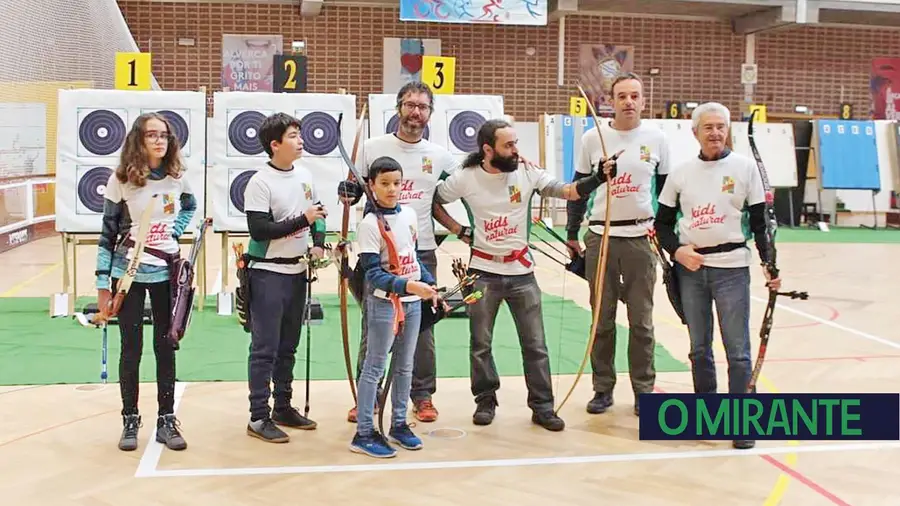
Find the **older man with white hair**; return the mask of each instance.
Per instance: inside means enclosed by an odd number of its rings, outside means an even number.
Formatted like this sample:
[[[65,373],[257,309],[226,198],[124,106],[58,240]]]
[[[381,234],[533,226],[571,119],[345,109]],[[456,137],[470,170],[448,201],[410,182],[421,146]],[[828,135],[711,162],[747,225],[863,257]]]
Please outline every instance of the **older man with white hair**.
[[[749,223],[761,261],[765,262],[768,256],[765,216],[765,194],[760,174],[752,159],[730,150],[726,143],[730,128],[730,111],[721,104],[708,101],[692,112],[692,129],[701,147],[698,157],[683,163],[671,172],[658,199],[659,204],[654,226],[661,245],[675,260],[675,270],[691,342],[690,356],[695,393],[714,393],[718,390],[712,349],[714,301],[728,364],[729,394],[746,393],[752,371],[749,323],[750,307],[750,264],[752,255],[742,225],[743,214],[749,211]],[[753,440],[735,440],[732,445],[740,450],[755,447]],[[776,289],[780,287],[781,279],[770,279],[767,271],[763,269],[768,285]],[[677,218],[679,207],[683,217]]]

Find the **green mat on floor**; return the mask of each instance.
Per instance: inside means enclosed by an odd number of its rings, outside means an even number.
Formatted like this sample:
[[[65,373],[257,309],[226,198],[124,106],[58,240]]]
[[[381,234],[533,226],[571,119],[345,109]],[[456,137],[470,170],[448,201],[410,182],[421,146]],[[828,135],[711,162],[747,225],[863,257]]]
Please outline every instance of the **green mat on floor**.
[[[0,385],[98,383],[101,366],[102,330],[83,327],[71,318],[50,319],[48,298],[0,298]],[[246,381],[249,334],[243,332],[235,317],[217,316],[212,298],[204,310],[195,312],[187,335],[177,356],[178,379],[182,381]],[[583,356],[591,323],[591,313],[568,300],[545,294],[543,299],[545,327],[553,374],[576,373]],[[346,379],[341,335],[339,300],[335,294],[313,295],[320,300],[326,318],[312,327],[311,374],[314,379]],[[452,318],[437,324],[436,333],[439,377],[469,377],[469,343],[468,318]],[[502,376],[523,375],[521,354],[512,318],[504,305],[497,318],[493,346],[498,369]],[[109,382],[116,382],[118,377],[119,331],[115,325],[108,328],[108,352]],[[141,370],[142,381],[154,381],[155,375],[151,328],[146,325]],[[688,371],[688,367],[658,344],[655,351],[657,371],[661,372]],[[355,365],[361,316],[351,298],[348,314],[351,327],[352,358]],[[627,329],[618,327],[616,364],[620,371],[627,371]],[[296,379],[305,379],[306,331],[304,327],[295,370]],[[77,300],[76,311],[93,300],[85,298]]]

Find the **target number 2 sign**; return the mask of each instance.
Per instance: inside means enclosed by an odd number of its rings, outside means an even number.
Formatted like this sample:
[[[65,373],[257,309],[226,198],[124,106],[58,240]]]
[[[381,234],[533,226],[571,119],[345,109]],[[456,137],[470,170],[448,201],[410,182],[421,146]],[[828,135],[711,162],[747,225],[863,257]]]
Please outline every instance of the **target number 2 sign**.
[[[133,90],[146,91],[151,89],[151,53],[131,52],[117,52],[115,56],[114,79],[114,88],[118,90]]]
[[[453,94],[455,91],[455,57],[423,56],[422,81],[431,88],[434,94]]]

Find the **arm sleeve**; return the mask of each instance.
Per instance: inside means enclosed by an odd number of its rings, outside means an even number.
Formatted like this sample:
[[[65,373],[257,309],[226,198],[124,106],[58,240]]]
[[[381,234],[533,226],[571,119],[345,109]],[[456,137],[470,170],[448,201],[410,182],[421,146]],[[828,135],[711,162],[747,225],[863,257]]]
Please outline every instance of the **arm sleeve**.
[[[249,234],[254,241],[266,241],[285,237],[295,233],[309,226],[305,215],[278,222],[274,221],[272,214],[270,212],[250,211],[246,211]]]
[[[667,179],[659,195],[657,212],[654,226],[661,246],[672,256],[680,245],[675,229],[677,222],[678,197],[679,191],[677,177],[667,178]]]
[[[444,180],[449,177],[457,171],[461,169],[461,162],[456,159],[453,155],[445,151],[442,157],[442,169],[438,180]]]
[[[98,252],[95,272],[97,289],[110,289],[110,276],[114,251],[121,231],[120,226],[125,204],[121,197],[121,191],[117,177],[113,173],[107,182],[101,226],[101,231],[98,243]]]
[[[314,246],[324,248],[325,244],[325,239],[327,228],[327,223],[325,218],[318,218],[312,225],[311,229],[312,241]],[[318,205],[323,205],[318,195],[317,187],[313,184],[312,187],[313,201]],[[306,221],[305,216],[304,219]]]
[[[749,223],[751,231],[754,235],[754,239],[758,253],[762,262],[766,263],[770,261],[768,248],[769,244],[768,239],[765,212],[766,214],[765,202],[749,206]]]
[[[191,189],[186,177],[182,176],[182,192],[180,196],[180,207],[178,215],[176,216],[173,233],[173,237],[177,240],[183,233],[193,218],[197,208],[197,201]]]
[[[382,240],[377,227],[370,220],[363,220],[357,230],[357,239],[360,249],[360,260],[367,281],[375,288],[390,293],[396,293],[400,295],[409,295],[406,291],[406,280],[388,272],[382,267],[382,258],[381,254]],[[377,219],[373,214],[371,217]]]
[[[463,176],[466,175],[465,171],[470,169],[463,169],[456,172],[436,186],[435,199],[439,204],[447,204],[465,197],[465,181]]]

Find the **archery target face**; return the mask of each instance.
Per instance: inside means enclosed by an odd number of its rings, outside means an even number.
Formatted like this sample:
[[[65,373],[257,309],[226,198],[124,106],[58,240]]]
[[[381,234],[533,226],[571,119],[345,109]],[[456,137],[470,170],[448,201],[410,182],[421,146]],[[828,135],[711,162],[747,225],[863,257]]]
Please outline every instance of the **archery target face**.
[[[392,134],[397,132],[399,127],[399,115],[390,111],[383,111],[384,119],[384,134]],[[430,140],[430,126],[426,124],[423,134],[424,139]]]
[[[123,109],[78,108],[77,113],[78,126],[77,131],[78,138],[77,153],[78,157],[96,157],[117,156],[123,146],[129,127],[127,111]]]
[[[341,137],[338,122],[339,111],[295,110],[295,117],[299,119],[301,124],[300,132],[304,147],[303,151],[311,155],[321,157],[331,157],[340,156],[338,147]]]
[[[162,110],[152,109],[142,109],[141,114],[153,112],[158,113],[167,119],[171,126],[171,133],[178,140],[183,157],[191,157],[191,137],[190,133],[191,115],[191,111],[187,109],[166,109]]]
[[[229,195],[228,204],[228,215],[232,217],[239,217],[244,216],[244,194],[250,179],[257,171],[254,169],[229,169],[229,182],[228,191]]]
[[[266,156],[265,152],[259,137],[259,131],[265,118],[271,115],[273,111],[244,110],[227,110],[226,115],[227,141],[226,152],[228,157],[249,157]]]
[[[478,151],[477,136],[479,129],[491,116],[490,111],[482,110],[448,110],[446,113],[449,143],[448,148],[451,153],[458,155]]]
[[[106,186],[110,177],[113,173],[113,169],[109,167],[100,165],[78,165],[76,169],[76,204],[75,209],[77,215],[97,215],[102,214],[103,210],[106,190]]]

